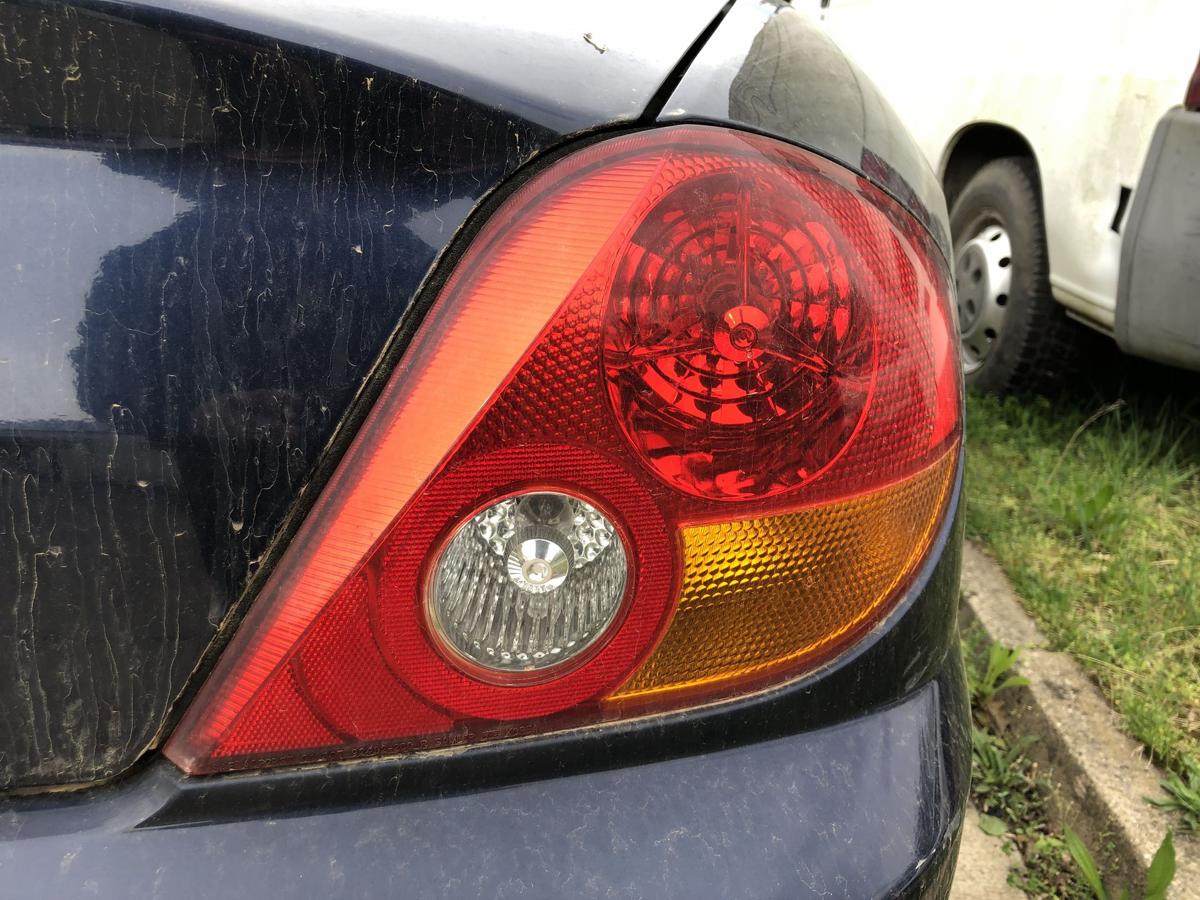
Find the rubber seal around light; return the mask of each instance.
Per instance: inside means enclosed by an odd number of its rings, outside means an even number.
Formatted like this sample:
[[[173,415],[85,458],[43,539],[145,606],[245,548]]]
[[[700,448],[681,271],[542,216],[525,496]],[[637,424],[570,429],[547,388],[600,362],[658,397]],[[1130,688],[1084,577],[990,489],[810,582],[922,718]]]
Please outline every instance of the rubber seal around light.
[[[379,582],[389,587],[371,594],[370,611],[373,629],[385,660],[397,678],[433,706],[455,715],[503,721],[550,715],[602,697],[618,687],[648,657],[666,631],[678,597],[679,546],[677,530],[666,521],[650,493],[612,459],[587,448],[565,445],[530,445],[502,450],[468,460],[441,473],[416,499],[394,528],[404,539],[380,561]],[[432,632],[425,613],[426,582],[445,542],[464,519],[497,499],[528,490],[561,490],[585,498],[613,520],[626,544],[629,574],[621,607],[604,636],[569,666],[548,668],[551,677],[498,683],[462,666]],[[561,472],[571,472],[571,481],[564,481]]]

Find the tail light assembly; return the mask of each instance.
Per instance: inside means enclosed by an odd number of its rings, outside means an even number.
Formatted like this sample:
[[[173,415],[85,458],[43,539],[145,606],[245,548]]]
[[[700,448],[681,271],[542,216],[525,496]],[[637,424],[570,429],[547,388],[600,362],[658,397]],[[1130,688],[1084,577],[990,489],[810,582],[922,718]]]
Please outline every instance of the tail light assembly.
[[[406,752],[558,730],[697,706],[794,680],[847,648],[883,618],[910,584],[946,511],[957,467],[961,422],[960,376],[945,263],[924,232],[891,198],[851,172],[789,144],[718,127],[688,125],[651,130],[597,142],[544,168],[503,201],[461,256],[362,427],[166,748],[173,762],[191,774]]]

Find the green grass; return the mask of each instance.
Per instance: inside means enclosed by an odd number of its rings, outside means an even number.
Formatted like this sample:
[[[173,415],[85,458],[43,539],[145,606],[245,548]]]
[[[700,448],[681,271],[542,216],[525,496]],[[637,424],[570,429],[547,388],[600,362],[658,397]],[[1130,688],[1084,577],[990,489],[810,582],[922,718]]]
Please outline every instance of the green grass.
[[[1160,390],[1113,392],[1121,396],[1058,399],[968,398],[966,495],[968,535],[988,547],[1055,648],[1070,652],[1096,679],[1123,717],[1130,732],[1171,768],[1183,772],[1200,760],[1200,446],[1200,423],[1188,407],[1194,391],[1168,385]],[[1191,384],[1182,375],[1176,384]]]

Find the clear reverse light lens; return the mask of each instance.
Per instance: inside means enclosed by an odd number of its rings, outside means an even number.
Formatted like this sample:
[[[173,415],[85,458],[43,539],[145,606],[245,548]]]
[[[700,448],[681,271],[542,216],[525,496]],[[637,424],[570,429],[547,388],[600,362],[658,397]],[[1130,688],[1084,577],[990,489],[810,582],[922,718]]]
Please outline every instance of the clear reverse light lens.
[[[563,493],[538,491],[495,502],[459,526],[438,559],[426,600],[432,631],[453,657],[496,675],[542,670],[565,663],[595,644],[613,622],[625,592],[628,565],[625,548],[613,523],[590,503]]]

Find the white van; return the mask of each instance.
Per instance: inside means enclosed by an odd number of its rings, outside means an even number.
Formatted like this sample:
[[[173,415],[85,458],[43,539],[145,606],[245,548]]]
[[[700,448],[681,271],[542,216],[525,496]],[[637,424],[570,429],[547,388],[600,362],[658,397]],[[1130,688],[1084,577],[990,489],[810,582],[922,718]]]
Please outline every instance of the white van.
[[[919,143],[943,183],[951,215],[964,365],[968,382],[983,390],[1003,391],[1066,376],[1079,341],[1073,318],[1114,337],[1126,352],[1200,370],[1200,24],[1200,0],[1104,0],[1088,4],[1063,0],[921,0],[796,0],[823,18],[830,33],[886,95]]]

